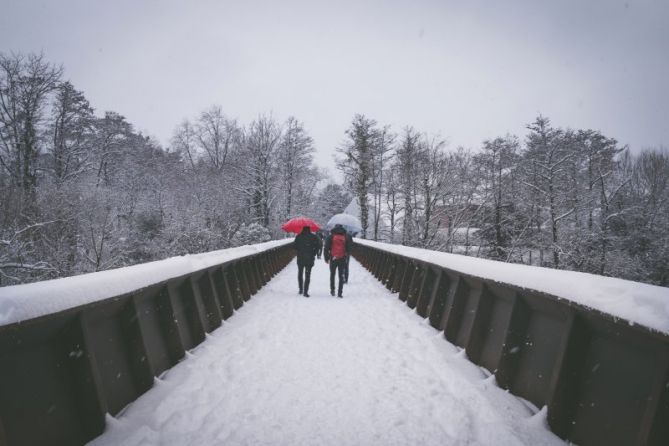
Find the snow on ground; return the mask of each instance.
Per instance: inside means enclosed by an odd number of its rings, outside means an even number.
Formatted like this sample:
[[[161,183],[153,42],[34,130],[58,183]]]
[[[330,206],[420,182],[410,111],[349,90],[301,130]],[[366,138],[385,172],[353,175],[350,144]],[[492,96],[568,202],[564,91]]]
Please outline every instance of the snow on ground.
[[[343,300],[329,296],[327,265],[318,260],[312,274],[311,299],[297,295],[296,265],[294,261],[189,355],[187,359],[167,372],[150,391],[131,404],[115,419],[110,417],[107,431],[90,444],[95,446],[174,445],[192,444],[261,445],[522,445],[560,445],[565,444],[545,427],[545,413],[533,415],[526,403],[495,386],[494,378],[465,359],[465,355],[383,287],[353,259],[349,284],[345,287]]]
[[[669,333],[669,288],[592,274],[501,262],[416,248],[357,239],[354,242],[425,261],[470,275],[493,280],[551,294],[612,315],[630,322],[642,325],[661,332]]]
[[[261,252],[290,242],[292,238],[252,245],[248,245],[200,254],[187,255],[116,269],[65,278],[0,288],[0,326],[60,311],[90,302],[96,301],[134,291],[165,280],[187,274],[237,258]]]

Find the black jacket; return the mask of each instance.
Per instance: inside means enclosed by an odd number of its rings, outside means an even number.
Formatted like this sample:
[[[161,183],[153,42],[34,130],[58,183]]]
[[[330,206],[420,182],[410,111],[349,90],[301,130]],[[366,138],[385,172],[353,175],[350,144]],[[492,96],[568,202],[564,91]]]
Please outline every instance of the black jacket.
[[[295,238],[293,246],[297,253],[297,259],[301,264],[313,266],[315,257],[321,248],[321,242],[319,237],[309,231],[311,230],[307,227],[299,234]]]
[[[328,262],[331,258],[331,252],[332,234],[341,234],[346,236],[346,242],[345,246],[346,256],[348,256],[351,254],[352,244],[352,239],[350,235],[346,231],[343,227],[337,226],[331,230],[331,234],[325,239],[324,258]]]

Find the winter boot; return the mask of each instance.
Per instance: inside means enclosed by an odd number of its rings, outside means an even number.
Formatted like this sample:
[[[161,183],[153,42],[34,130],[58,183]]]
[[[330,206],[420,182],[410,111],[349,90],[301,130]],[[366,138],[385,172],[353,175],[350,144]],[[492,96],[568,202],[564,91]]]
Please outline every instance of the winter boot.
[[[331,296],[335,297],[333,296],[335,296],[335,292],[334,289],[331,289],[330,292]]]

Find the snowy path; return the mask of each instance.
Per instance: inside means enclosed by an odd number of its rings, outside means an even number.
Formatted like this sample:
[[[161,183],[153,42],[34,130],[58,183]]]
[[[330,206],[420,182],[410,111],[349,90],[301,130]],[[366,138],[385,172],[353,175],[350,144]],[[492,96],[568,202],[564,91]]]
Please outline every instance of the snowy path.
[[[352,261],[350,282],[344,290],[344,299],[329,297],[327,265],[318,260],[313,272],[311,298],[297,296],[296,266],[294,261],[190,354],[188,359],[169,370],[153,389],[132,404],[116,419],[110,417],[107,432],[90,444],[98,445],[366,445],[562,445],[562,441],[547,430],[542,413],[534,416],[522,401],[495,386],[494,379],[464,358],[463,354],[383,287],[356,262]]]

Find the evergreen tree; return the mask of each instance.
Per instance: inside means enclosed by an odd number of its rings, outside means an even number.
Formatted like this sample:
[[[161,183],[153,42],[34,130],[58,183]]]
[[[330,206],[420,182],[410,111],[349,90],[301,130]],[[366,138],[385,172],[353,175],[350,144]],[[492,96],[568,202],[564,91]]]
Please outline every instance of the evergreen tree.
[[[337,151],[343,156],[338,161],[338,167],[344,174],[349,185],[354,193],[360,208],[360,217],[362,228],[361,238],[366,238],[369,225],[369,207],[368,198],[374,179],[373,175],[375,158],[378,151],[376,146],[379,140],[379,131],[376,120],[367,118],[363,115],[355,114],[350,127],[345,131],[348,139]]]

